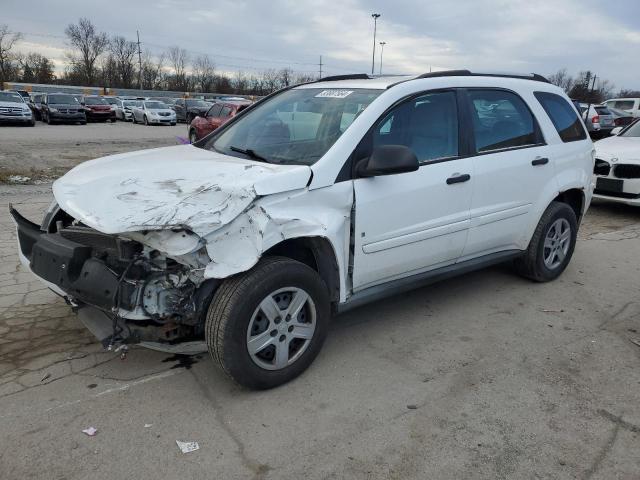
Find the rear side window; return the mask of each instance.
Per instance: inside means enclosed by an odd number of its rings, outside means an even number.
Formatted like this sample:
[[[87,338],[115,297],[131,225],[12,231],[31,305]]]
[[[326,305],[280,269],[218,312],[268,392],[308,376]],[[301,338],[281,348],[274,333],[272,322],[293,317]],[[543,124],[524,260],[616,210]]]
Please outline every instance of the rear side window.
[[[224,106],[221,111],[220,116],[221,117],[228,117],[231,113],[231,108],[228,106]]]
[[[596,106],[595,108],[596,112],[600,115],[611,115],[611,113],[608,108]]]
[[[222,105],[218,104],[214,104],[207,113],[206,116],[212,118],[219,117],[220,112],[222,108]]]
[[[512,92],[500,90],[479,90],[469,90],[468,94],[471,103],[476,147],[477,152],[484,152],[535,145],[539,143],[536,123],[529,109],[523,100]]]
[[[564,98],[556,94],[545,92],[535,92],[534,94],[551,120],[563,142],[569,142],[583,140],[587,138],[582,122],[574,110]]]
[[[622,100],[620,101],[615,101],[613,106],[616,108],[623,110],[631,110],[634,108],[635,102],[634,100]]]

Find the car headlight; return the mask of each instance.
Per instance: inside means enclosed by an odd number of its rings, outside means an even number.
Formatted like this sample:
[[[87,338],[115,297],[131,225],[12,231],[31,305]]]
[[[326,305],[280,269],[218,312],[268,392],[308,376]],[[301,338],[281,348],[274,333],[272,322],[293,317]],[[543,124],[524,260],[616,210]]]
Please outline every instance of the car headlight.
[[[50,112],[54,113],[58,112],[58,109],[56,108],[50,107],[49,110]]]

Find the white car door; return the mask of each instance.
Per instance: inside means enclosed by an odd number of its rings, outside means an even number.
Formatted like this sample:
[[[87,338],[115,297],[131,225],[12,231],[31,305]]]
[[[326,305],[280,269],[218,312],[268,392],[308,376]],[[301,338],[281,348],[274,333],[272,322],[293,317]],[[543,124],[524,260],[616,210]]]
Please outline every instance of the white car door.
[[[554,160],[550,155],[536,120],[524,100],[514,92],[497,89],[468,89],[468,96],[475,148],[473,159],[475,176],[474,193],[471,209],[471,224],[467,243],[460,261],[505,250],[520,250],[526,248],[531,224],[538,221],[538,202],[548,185],[554,178]]]
[[[415,172],[356,179],[354,183],[355,199],[355,218],[353,272],[353,290],[358,291],[368,287],[454,263],[461,254],[466,241],[472,192],[472,160],[464,157],[459,141],[458,106],[457,93],[451,90],[417,95],[395,107],[378,122],[364,140],[364,153],[382,145],[405,145],[416,154],[421,167]]]

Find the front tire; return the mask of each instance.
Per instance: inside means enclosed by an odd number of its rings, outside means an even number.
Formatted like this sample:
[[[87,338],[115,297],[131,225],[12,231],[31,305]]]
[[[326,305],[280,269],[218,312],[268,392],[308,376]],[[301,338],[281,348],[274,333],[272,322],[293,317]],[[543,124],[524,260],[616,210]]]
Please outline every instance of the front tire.
[[[147,126],[149,125],[148,119],[146,115],[144,115],[143,120],[144,125]]]
[[[263,259],[251,270],[226,279],[216,292],[209,307],[206,321],[205,336],[210,354],[223,371],[239,384],[252,389],[269,389],[285,383],[301,374],[313,361],[319,352],[326,337],[330,318],[330,303],[327,287],[317,273],[305,264],[284,257],[268,257]]]
[[[528,248],[523,256],[515,261],[516,270],[525,277],[538,282],[546,282],[556,279],[566,268],[571,258],[575,248],[578,228],[576,214],[570,206],[565,203],[553,201],[545,211],[537,226]]]

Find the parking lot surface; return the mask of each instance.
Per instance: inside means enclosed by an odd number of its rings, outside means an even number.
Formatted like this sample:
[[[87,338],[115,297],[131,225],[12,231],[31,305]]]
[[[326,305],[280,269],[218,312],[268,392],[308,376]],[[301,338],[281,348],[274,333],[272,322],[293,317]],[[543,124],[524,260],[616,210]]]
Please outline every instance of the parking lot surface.
[[[187,135],[187,127],[183,124],[173,126],[147,126],[120,121],[115,123],[89,123],[85,125],[48,125],[38,121],[35,127],[7,126],[0,127],[0,179],[12,174],[29,176],[35,179],[57,177],[72,167],[83,161],[107,155],[145,148],[154,148],[179,144]]]
[[[103,351],[63,302],[18,265],[14,230],[5,205],[13,201],[25,215],[38,222],[51,197],[48,185],[0,187],[0,227],[0,478],[60,479],[165,478],[185,479],[238,478],[292,479],[557,478],[634,479],[640,471],[640,368],[640,303],[640,210],[616,205],[594,204],[582,225],[573,261],[558,281],[538,285],[515,276],[507,265],[480,271],[354,310],[335,319],[324,349],[309,370],[293,382],[271,391],[253,392],[238,388],[216,369],[208,356],[180,357],[134,348],[123,361],[117,353]],[[185,455],[180,452],[175,441],[197,441],[201,449]],[[93,438],[81,432],[90,426],[98,430]]]

